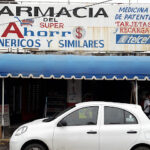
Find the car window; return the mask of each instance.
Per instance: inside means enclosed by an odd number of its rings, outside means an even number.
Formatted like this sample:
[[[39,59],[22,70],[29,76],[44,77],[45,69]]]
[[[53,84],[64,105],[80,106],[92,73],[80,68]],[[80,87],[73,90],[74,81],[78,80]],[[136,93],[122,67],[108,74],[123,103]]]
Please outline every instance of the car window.
[[[126,111],[125,112],[125,123],[128,124],[137,124],[138,123],[136,117],[132,114]]]
[[[62,121],[64,121],[66,124],[66,126],[75,126],[90,125],[95,125],[97,124],[98,110],[98,106],[94,106],[90,107],[82,108],[72,113],[65,117]]]
[[[104,123],[105,125],[112,124],[136,124],[138,123],[136,117],[134,115],[127,111],[119,108],[113,107],[106,107],[108,106],[104,107]]]

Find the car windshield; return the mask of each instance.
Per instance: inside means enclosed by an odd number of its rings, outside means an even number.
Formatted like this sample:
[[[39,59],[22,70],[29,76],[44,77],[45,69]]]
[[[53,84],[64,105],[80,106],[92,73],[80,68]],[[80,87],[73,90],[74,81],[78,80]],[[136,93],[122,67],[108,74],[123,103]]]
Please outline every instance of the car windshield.
[[[75,107],[76,106],[71,106],[73,107],[68,107],[68,108],[58,113],[56,113],[52,116],[50,116],[42,121],[45,122],[49,122],[55,119],[63,114],[68,111]]]

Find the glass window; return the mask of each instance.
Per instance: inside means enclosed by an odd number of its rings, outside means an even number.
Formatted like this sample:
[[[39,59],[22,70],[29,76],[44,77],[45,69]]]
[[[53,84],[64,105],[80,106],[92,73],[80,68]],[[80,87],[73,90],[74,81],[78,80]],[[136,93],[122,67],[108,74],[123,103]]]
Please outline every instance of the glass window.
[[[66,123],[67,126],[74,126],[89,125],[95,125],[97,124],[98,110],[98,106],[94,106],[90,107],[82,108],[70,114],[62,120],[62,121]]]
[[[128,124],[137,124],[138,123],[137,120],[134,115],[126,111],[125,112],[125,123]]]
[[[105,120],[104,118],[104,124],[123,124],[124,122],[124,111],[121,109],[116,108],[112,107],[105,107],[104,112],[104,116]]]
[[[136,120],[135,116],[128,112],[122,109],[113,107],[105,107],[104,110],[104,123],[105,125],[112,124],[137,124],[137,118]]]

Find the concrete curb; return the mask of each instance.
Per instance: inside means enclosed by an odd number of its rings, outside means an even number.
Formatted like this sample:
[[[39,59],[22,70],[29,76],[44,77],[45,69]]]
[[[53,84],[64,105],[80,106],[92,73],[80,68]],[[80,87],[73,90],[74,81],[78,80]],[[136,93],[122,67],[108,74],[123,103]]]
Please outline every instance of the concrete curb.
[[[0,150],[9,150],[9,139],[0,139]]]
[[[8,139],[0,139],[0,145],[2,145],[3,146],[8,144],[10,140]]]
[[[9,142],[11,140],[9,139],[0,139],[0,142],[3,142],[1,141],[5,142]]]

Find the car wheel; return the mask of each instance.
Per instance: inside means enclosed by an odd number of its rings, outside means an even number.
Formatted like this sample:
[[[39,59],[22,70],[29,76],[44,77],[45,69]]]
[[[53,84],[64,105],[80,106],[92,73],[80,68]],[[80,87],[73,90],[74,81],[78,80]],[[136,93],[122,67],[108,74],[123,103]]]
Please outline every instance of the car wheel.
[[[47,150],[46,147],[45,148],[42,144],[34,143],[35,144],[30,144],[25,147],[24,150]]]
[[[150,150],[150,148],[145,146],[140,146],[134,149],[135,150]]]

